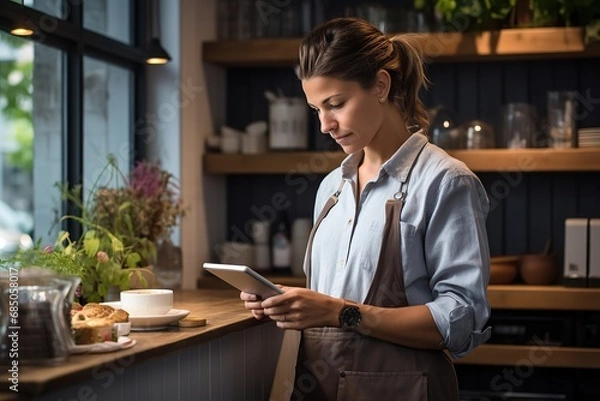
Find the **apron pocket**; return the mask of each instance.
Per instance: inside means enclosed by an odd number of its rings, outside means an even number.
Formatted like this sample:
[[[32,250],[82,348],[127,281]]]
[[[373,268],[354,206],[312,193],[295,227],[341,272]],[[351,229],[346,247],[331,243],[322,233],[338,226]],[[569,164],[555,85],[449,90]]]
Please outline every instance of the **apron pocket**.
[[[427,401],[427,376],[426,372],[368,372],[344,371],[340,373],[337,401],[348,400],[361,401],[382,400]]]

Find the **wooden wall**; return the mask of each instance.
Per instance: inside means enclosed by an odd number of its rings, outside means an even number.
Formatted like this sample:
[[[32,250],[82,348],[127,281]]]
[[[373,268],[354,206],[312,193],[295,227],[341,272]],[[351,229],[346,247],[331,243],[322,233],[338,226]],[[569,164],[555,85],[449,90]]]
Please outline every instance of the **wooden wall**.
[[[229,401],[233,400],[260,401],[268,399],[276,365],[283,331],[276,328],[275,324],[264,324],[174,352],[168,355],[137,363],[134,358],[116,356],[114,363],[99,366],[94,372],[91,379],[60,390],[35,398],[38,401],[77,400],[116,400],[139,401],[196,400]]]
[[[480,119],[490,123],[499,134],[503,104],[513,102],[528,102],[535,105],[540,116],[546,115],[546,93],[550,90],[576,90],[587,101],[580,110],[585,116],[577,122],[579,127],[600,127],[600,59],[559,60],[502,61],[474,63],[428,64],[428,73],[432,83],[430,90],[423,93],[423,98],[429,108],[442,103],[455,112],[458,124],[473,119]],[[562,258],[564,246],[564,219],[568,217],[600,217],[600,173],[483,173],[479,174],[492,202],[492,209],[488,219],[488,230],[492,255],[500,255],[542,251],[547,239],[551,238],[558,255]],[[247,222],[258,216],[256,210],[268,210],[275,192],[283,193],[291,202],[289,212],[292,217],[312,217],[312,204],[321,176],[294,177],[283,175],[228,176],[227,189],[229,239],[236,233],[239,240]],[[228,70],[227,89],[227,123],[241,130],[248,122],[268,118],[268,106],[263,94],[265,90],[275,91],[279,89],[287,96],[303,96],[300,85],[291,68],[233,68]],[[310,150],[332,149],[337,146],[320,133],[315,116],[311,114]],[[298,182],[302,179],[302,185],[289,185]]]

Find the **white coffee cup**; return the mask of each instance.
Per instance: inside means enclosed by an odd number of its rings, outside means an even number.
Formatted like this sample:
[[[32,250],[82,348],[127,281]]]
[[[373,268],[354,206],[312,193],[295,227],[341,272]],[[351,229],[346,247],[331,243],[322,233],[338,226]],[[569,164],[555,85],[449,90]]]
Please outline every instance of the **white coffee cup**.
[[[132,316],[143,316],[164,315],[172,309],[173,305],[173,291],[169,289],[136,289],[134,290],[121,291],[120,296],[121,304],[121,308],[127,312]]]

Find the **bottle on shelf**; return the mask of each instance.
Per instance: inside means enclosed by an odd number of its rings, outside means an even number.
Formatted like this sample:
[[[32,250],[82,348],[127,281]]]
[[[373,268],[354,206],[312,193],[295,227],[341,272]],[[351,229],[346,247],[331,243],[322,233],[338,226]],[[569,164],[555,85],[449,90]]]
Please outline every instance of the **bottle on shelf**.
[[[292,251],[290,235],[290,226],[287,214],[284,210],[278,214],[278,215],[273,224],[273,227],[271,231],[271,246],[272,256],[271,260],[274,274],[287,275],[291,275],[291,263]]]
[[[255,249],[255,262],[253,268],[258,271],[263,272],[270,270],[271,266],[270,237],[269,233],[270,227],[270,222],[267,220],[257,220],[252,223],[252,238]]]

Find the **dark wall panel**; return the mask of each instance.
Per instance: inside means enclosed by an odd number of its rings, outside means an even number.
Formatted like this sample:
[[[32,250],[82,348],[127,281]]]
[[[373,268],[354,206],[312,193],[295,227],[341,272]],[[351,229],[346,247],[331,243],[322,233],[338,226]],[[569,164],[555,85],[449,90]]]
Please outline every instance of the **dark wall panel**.
[[[506,247],[504,251],[505,254],[514,255],[528,252],[528,242],[527,238],[529,231],[527,223],[528,203],[527,191],[528,177],[521,172],[516,172],[503,175],[511,186],[511,191],[509,195],[506,199],[506,207],[505,216],[508,218],[503,222],[505,226],[504,230]]]
[[[431,107],[438,105],[444,105],[453,109],[455,109],[457,84],[456,79],[456,65],[435,65],[435,64],[430,67],[430,75],[431,85],[430,89],[431,95]]]
[[[556,176],[553,182],[553,191],[552,195],[553,203],[553,213],[552,217],[553,225],[553,239],[559,260],[563,260],[564,252],[564,245],[565,233],[564,229],[565,219],[574,217],[578,217],[577,205],[578,187],[583,183],[575,181],[575,177],[571,174],[561,173]]]
[[[533,104],[536,107],[537,115],[540,120],[538,133],[533,140],[533,147],[543,147],[547,146],[547,141],[542,130],[544,124],[542,120],[546,115],[547,105],[547,91],[555,89],[552,76],[552,69],[548,67],[548,61],[531,61],[528,65],[529,69],[528,80],[529,103]]]
[[[502,89],[503,93],[502,100],[502,104],[530,102],[529,96],[527,81],[528,83],[528,76],[527,63],[517,62],[511,62],[505,64],[502,69],[503,73],[502,78]]]
[[[600,218],[600,176],[597,175],[591,174],[585,174],[585,181],[579,186],[578,207],[578,211],[581,216]]]
[[[509,195],[510,189],[506,182],[501,178],[500,174],[493,174],[487,173],[485,174],[480,174],[480,178],[487,192],[490,203],[490,209],[487,220],[487,228],[490,245],[490,251],[491,255],[500,255],[504,254],[505,241],[504,234],[505,206],[505,200]]]
[[[546,246],[547,241],[552,238],[552,219],[549,217],[552,216],[552,176],[548,174],[531,173],[529,178],[528,193],[528,208],[527,212],[528,236],[528,243],[527,249],[531,252],[542,252]],[[553,247],[551,242],[550,246]]]
[[[478,115],[478,105],[481,99],[478,90],[478,76],[479,70],[476,64],[458,64],[456,68],[457,75],[456,80],[458,87],[457,99],[456,116],[458,120],[463,122],[476,119]]]
[[[495,63],[477,65],[479,69],[478,82],[479,93],[478,112],[477,118],[489,123],[494,129],[496,133],[496,143],[500,143],[499,139],[501,108],[503,103],[502,90],[502,69],[500,64]]]
[[[580,94],[578,111],[581,115],[581,120],[579,125],[582,127],[600,127],[600,59],[593,59],[580,62],[578,71],[579,83],[579,92]]]

